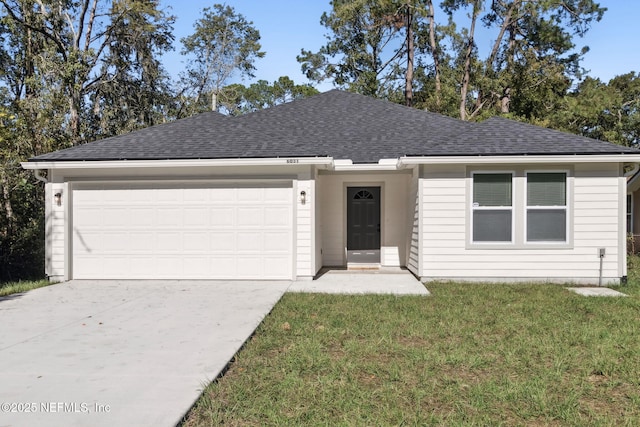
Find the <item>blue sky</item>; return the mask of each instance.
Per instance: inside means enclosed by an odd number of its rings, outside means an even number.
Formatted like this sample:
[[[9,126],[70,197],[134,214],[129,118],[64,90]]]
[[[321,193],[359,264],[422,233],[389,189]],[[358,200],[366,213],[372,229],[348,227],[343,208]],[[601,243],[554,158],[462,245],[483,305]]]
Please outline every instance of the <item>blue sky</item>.
[[[254,80],[261,79],[271,82],[284,75],[289,76],[298,84],[307,83],[306,77],[302,74],[296,58],[302,48],[317,51],[325,42],[326,29],[320,25],[320,15],[331,8],[328,0],[226,0],[225,4],[231,6],[239,13],[243,14],[260,31],[263,50],[267,54],[256,62],[256,79],[242,81],[247,84]],[[585,38],[575,40],[578,47],[586,45],[590,48],[581,65],[590,71],[589,75],[607,81],[617,75],[633,71],[640,72],[640,53],[638,47],[638,17],[640,17],[640,0],[601,0],[600,5],[609,8],[601,21],[593,24]],[[176,76],[184,68],[183,59],[179,53],[181,48],[180,39],[192,33],[194,22],[199,19],[201,9],[222,1],[188,0],[161,0],[161,5],[177,17],[175,25],[175,51],[165,56],[164,60],[165,66],[172,76]],[[479,49],[489,49],[491,41],[478,40]],[[332,85],[323,85],[318,89],[325,90],[330,89]],[[458,22],[458,25],[467,26],[467,22]]]

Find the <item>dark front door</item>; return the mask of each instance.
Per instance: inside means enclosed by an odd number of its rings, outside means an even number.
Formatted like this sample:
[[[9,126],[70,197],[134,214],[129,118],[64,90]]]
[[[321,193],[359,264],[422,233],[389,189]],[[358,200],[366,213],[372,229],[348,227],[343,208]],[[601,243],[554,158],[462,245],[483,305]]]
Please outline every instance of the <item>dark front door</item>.
[[[347,187],[347,250],[380,250],[380,187]]]

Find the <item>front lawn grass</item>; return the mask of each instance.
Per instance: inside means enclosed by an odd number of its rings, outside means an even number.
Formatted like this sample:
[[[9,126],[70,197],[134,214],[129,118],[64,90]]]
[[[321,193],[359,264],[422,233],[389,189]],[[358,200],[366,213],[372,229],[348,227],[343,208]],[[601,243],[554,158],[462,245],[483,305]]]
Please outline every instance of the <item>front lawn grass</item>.
[[[628,298],[583,297],[572,293],[557,285],[480,285],[445,283],[428,284],[432,297],[348,296],[305,294],[286,294],[233,362],[226,374],[207,388],[186,419],[185,426],[214,425],[248,426],[271,425],[567,425],[640,426],[640,286],[634,272],[628,285],[619,288]]]
[[[4,283],[0,283],[0,297],[6,296],[12,294],[25,292],[34,289],[50,285],[52,284],[49,280],[43,279],[42,280],[28,281],[8,282]]]

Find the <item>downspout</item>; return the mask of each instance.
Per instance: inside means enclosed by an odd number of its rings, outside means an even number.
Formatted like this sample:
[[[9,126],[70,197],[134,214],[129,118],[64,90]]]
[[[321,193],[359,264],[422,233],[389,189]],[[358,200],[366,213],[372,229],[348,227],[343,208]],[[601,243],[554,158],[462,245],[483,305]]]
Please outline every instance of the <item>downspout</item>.
[[[636,163],[633,169],[625,173],[624,172],[624,177],[628,178],[629,177],[634,176],[640,169],[640,163]]]
[[[34,175],[37,180],[42,182],[46,184],[49,182],[48,179],[41,174],[42,170],[40,169],[34,169]]]

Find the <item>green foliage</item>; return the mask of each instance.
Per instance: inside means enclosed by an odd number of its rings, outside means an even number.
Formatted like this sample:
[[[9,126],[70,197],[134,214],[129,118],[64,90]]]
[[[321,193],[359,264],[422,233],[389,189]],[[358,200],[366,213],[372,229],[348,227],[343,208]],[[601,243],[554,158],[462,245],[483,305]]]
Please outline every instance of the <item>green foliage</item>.
[[[131,1],[122,3],[113,2],[111,16],[117,17],[112,24],[112,37],[108,46],[108,53],[100,70],[101,79],[90,96],[91,108],[87,110],[83,121],[92,125],[89,131],[92,139],[117,135],[166,121],[173,101],[168,75],[160,63],[159,54],[172,49],[171,44],[174,38],[172,33],[174,18],[159,10],[157,1]]]
[[[168,78],[158,60],[158,55],[171,48],[173,17],[159,10],[159,0],[90,0],[34,3],[28,0],[1,0],[4,7],[2,56],[9,59],[8,72],[0,77],[8,89],[11,103],[34,98],[47,103],[30,114],[39,115],[41,111],[54,111],[65,118],[61,127],[65,143],[73,145],[156,123],[161,120],[153,112],[162,111],[168,102]],[[29,111],[22,108],[20,117],[33,122],[34,117],[24,117]]]
[[[592,23],[599,21],[606,10],[593,0],[547,0],[534,2],[522,0],[445,0],[440,3],[441,11],[434,12],[432,0],[343,0],[331,2],[332,10],[321,17],[321,24],[330,30],[327,43],[316,53],[304,49],[298,59],[307,77],[314,81],[331,80],[339,87],[398,102],[404,98],[407,86],[401,84],[403,76],[413,80],[415,106],[468,120],[475,120],[497,114],[506,114],[532,122],[540,122],[557,112],[573,81],[581,78],[580,60],[588,48],[577,49],[575,39],[584,35]],[[475,43],[475,36],[481,25],[495,37],[486,58],[481,57]],[[413,32],[409,33],[404,19],[411,10]],[[415,61],[406,60],[412,45],[409,40],[415,43]],[[410,64],[415,64],[415,72],[409,72]]]
[[[219,4],[214,4],[213,9],[205,7],[202,11],[203,17],[196,22],[194,34],[180,40],[184,46],[181,54],[189,56],[189,61],[181,80],[182,89],[180,99],[181,104],[178,116],[183,117],[198,112],[218,109],[218,97],[222,89],[233,75],[237,72],[244,76],[252,77],[255,70],[254,61],[266,55],[261,50],[259,31],[253,27],[253,23],[246,20],[244,16],[235,12],[232,7]],[[212,98],[210,103],[205,99],[206,94]]]
[[[0,280],[12,280],[41,277],[43,271],[44,213],[42,184],[36,181],[33,175],[21,169],[20,162],[37,155],[107,136],[111,136],[150,125],[166,119],[166,112],[171,102],[168,79],[158,59],[159,54],[171,48],[173,18],[160,11],[158,0],[100,0],[60,1],[0,0],[0,59],[3,65],[0,75],[0,236]]]
[[[319,93],[317,90],[309,85],[296,85],[288,76],[283,76],[271,84],[264,80],[260,80],[247,87],[239,84],[230,85],[226,87],[221,91],[220,98],[221,109],[227,112],[231,115],[237,115],[260,110],[275,106],[283,103],[312,96]]]
[[[330,13],[323,13],[320,23],[331,31],[331,35],[327,35],[328,42],[316,53],[303,49],[297,59],[302,65],[302,70],[310,80],[319,82],[329,78],[339,87],[374,97],[386,97],[393,89],[398,77],[397,63],[402,51],[396,44],[400,38],[394,15],[397,9],[392,2],[376,0],[335,0],[331,2],[332,9]]]
[[[588,77],[563,98],[560,99],[563,104],[558,114],[553,116],[550,122],[551,126],[589,137],[608,141],[627,146],[638,146],[640,142],[640,73],[631,72],[614,78],[607,84],[599,80]]]
[[[442,38],[450,40],[452,60],[444,65],[455,70],[458,75],[469,72],[467,99],[459,99],[461,119],[507,113],[534,122],[541,117],[557,111],[559,98],[569,89],[572,80],[581,77],[580,60],[587,49],[576,50],[575,38],[584,35],[592,23],[600,20],[605,10],[593,1],[562,1],[552,0],[533,2],[520,0],[502,1],[449,0],[442,3],[443,9],[449,18],[449,24],[440,28]],[[462,12],[470,13],[472,7],[480,11],[480,20],[485,28],[497,35],[486,58],[481,58],[475,48],[474,34],[466,28],[459,30],[453,23],[455,18],[459,23],[463,18]],[[472,45],[470,65],[464,64],[461,58],[468,45]]]
[[[52,283],[45,279],[45,280],[20,281],[14,282],[10,282],[2,283],[0,280],[0,297],[8,296],[13,294],[22,293],[35,289],[51,285]]]
[[[44,214],[41,201],[44,196],[42,187],[34,182],[32,175],[21,168],[19,162],[31,153],[39,142],[33,140],[31,144],[22,143],[17,137],[24,124],[4,107],[0,107],[0,271],[0,282],[21,279],[31,279],[41,277],[44,269],[43,224]]]

